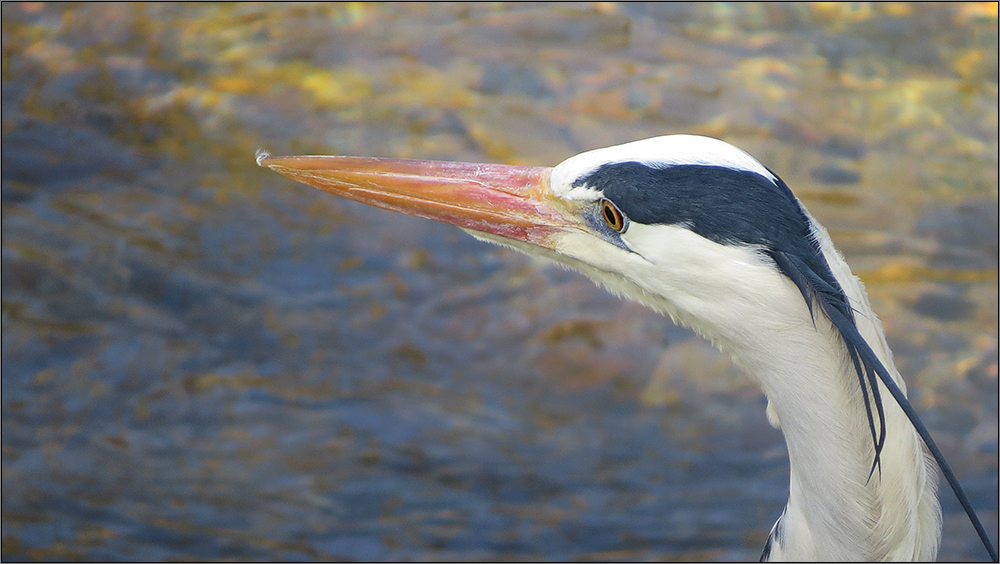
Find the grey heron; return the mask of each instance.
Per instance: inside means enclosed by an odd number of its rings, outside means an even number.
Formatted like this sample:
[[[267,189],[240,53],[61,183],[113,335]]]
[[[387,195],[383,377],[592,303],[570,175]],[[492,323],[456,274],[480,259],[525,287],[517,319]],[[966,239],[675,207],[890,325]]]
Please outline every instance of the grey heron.
[[[646,305],[699,332],[728,354],[759,384],[767,398],[767,419],[785,435],[790,465],[789,498],[764,547],[761,560],[932,560],[937,554],[941,531],[935,459],[962,503],[993,560],[997,554],[955,478],[907,400],[905,386],[864,289],[821,226],[778,176],[741,149],[716,139],[690,135],[669,135],[581,153],[552,168],[353,157],[258,155],[258,163],[291,178],[333,194],[396,211],[457,225],[478,238],[556,261],[581,272],[613,292]]]

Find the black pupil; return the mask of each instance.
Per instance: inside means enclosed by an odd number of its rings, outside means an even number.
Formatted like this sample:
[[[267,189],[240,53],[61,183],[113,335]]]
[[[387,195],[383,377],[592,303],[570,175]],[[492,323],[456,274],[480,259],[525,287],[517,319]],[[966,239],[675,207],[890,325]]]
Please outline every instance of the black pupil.
[[[617,216],[616,211],[610,203],[606,202],[604,204],[604,210],[606,218],[607,223],[613,228],[618,229],[620,225],[620,221]]]

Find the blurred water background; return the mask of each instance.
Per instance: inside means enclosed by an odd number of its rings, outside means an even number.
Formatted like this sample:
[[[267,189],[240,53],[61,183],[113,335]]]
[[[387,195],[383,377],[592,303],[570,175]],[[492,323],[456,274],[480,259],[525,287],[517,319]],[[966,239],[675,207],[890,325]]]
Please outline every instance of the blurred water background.
[[[998,21],[996,3],[849,4],[56,4],[4,2],[2,10],[2,548],[3,560],[329,560],[607,560],[755,560],[787,497],[787,456],[781,436],[765,422],[763,397],[751,381],[702,339],[643,308],[605,293],[580,276],[477,241],[454,228],[340,200],[256,167],[253,152],[338,154],[550,165],[585,150],[667,133],[705,133],[739,145],[781,175],[824,225],[868,289],[917,408],[962,480],[989,531],[997,532]],[[950,491],[942,491],[945,523],[941,560],[983,559],[986,554]]]

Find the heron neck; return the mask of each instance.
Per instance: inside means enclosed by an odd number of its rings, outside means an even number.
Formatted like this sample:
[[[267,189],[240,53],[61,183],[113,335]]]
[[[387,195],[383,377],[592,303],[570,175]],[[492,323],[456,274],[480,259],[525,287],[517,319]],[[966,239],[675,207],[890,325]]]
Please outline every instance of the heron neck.
[[[799,551],[802,560],[874,560],[873,551],[865,540],[870,536],[870,527],[878,512],[877,493],[867,480],[874,454],[871,436],[863,422],[867,421],[860,394],[851,389],[858,379],[842,369],[840,359],[831,358],[807,368],[793,361],[792,356],[802,358],[810,351],[802,350],[798,354],[769,358],[767,364],[754,371],[768,399],[768,418],[783,431],[788,451],[790,472],[789,499],[783,520],[786,541],[782,547]],[[826,541],[845,538],[858,539],[853,545]],[[824,349],[825,343],[816,342],[811,352]]]
[[[936,476],[929,476],[921,442],[903,413],[883,388],[882,394],[887,436],[879,467],[873,475],[874,446],[858,376],[836,329],[819,314],[813,324],[804,307],[798,316],[776,316],[770,326],[757,324],[754,334],[742,333],[742,344],[733,348],[734,359],[756,377],[769,400],[769,419],[784,433],[790,460],[790,497],[781,523],[784,541],[778,549],[781,557],[797,560],[840,560],[933,559],[937,549],[939,509],[936,494]],[[879,323],[870,309],[859,285],[849,290],[855,294],[859,329],[891,374],[900,382]]]

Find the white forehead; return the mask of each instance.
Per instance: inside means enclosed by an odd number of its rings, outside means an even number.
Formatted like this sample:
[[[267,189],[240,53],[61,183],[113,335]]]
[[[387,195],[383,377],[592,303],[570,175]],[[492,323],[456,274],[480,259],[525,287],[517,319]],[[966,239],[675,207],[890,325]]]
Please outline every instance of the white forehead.
[[[564,161],[555,167],[551,175],[550,184],[555,195],[568,199],[594,199],[599,196],[597,191],[584,186],[573,188],[573,183],[578,179],[594,171],[602,165],[619,162],[636,162],[658,168],[679,165],[704,165],[721,167],[757,173],[774,182],[776,178],[770,171],[746,152],[721,140],[703,136],[678,134],[651,138],[581,153]]]

